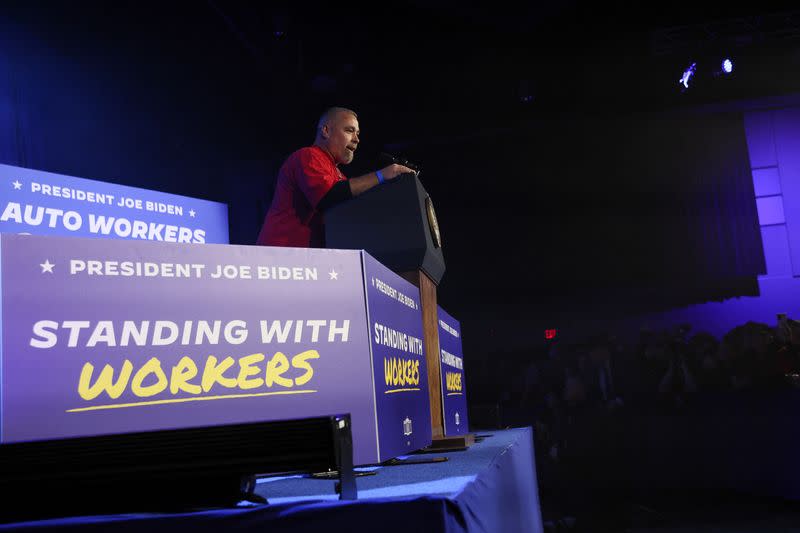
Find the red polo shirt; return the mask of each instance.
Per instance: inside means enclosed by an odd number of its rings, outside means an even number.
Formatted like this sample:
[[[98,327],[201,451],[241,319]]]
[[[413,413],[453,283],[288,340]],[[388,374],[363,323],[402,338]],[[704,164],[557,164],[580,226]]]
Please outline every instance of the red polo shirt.
[[[324,247],[324,227],[323,215],[316,208],[321,199],[328,193],[335,183],[346,179],[336,165],[332,156],[321,148],[316,146],[302,148],[290,155],[280,169],[271,206],[266,216],[257,241],[258,245],[297,247]]]

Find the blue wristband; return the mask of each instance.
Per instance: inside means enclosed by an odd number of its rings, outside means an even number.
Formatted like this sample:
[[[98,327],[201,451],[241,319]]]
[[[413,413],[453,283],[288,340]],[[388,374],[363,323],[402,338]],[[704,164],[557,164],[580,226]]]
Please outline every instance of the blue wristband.
[[[380,184],[384,183],[385,180],[380,170],[377,170],[375,173],[378,179],[378,183]]]

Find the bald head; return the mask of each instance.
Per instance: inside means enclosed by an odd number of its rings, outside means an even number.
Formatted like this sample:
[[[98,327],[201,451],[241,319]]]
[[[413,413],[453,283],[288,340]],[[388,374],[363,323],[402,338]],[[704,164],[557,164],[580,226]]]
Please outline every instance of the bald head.
[[[348,164],[353,161],[354,154],[359,142],[360,131],[356,113],[349,109],[338,107],[332,107],[324,112],[318,123],[315,144],[328,152],[333,157],[336,164]]]
[[[321,131],[324,126],[329,124],[337,119],[338,115],[343,114],[347,114],[351,115],[357,119],[357,114],[353,111],[349,109],[341,107],[331,107],[326,110],[321,116],[318,122],[317,127],[317,137],[319,137]]]

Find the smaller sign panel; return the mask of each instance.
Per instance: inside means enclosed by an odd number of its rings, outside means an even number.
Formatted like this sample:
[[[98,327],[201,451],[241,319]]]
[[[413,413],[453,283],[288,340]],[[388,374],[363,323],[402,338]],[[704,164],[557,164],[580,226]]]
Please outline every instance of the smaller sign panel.
[[[460,323],[451,316],[442,308],[438,306],[438,318],[440,353],[442,388],[442,399],[445,436],[463,435],[469,432],[467,409],[466,388]]]
[[[375,397],[377,407],[379,448],[382,461],[400,455],[429,446],[432,441],[430,409],[420,296],[418,288],[390,270],[367,253],[363,252],[369,331],[374,375]]]

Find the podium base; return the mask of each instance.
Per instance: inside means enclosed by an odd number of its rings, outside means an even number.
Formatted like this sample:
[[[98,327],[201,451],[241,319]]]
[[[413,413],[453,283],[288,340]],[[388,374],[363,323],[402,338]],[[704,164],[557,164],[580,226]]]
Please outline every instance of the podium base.
[[[437,453],[445,451],[458,451],[465,450],[475,443],[475,435],[470,433],[468,434],[455,436],[434,438],[431,445],[419,451],[423,453]]]
[[[448,458],[446,457],[418,458],[420,457],[407,457],[403,458],[392,458],[380,464],[380,466],[393,466],[408,465],[432,463],[448,462]],[[421,450],[413,452],[417,455]]]

